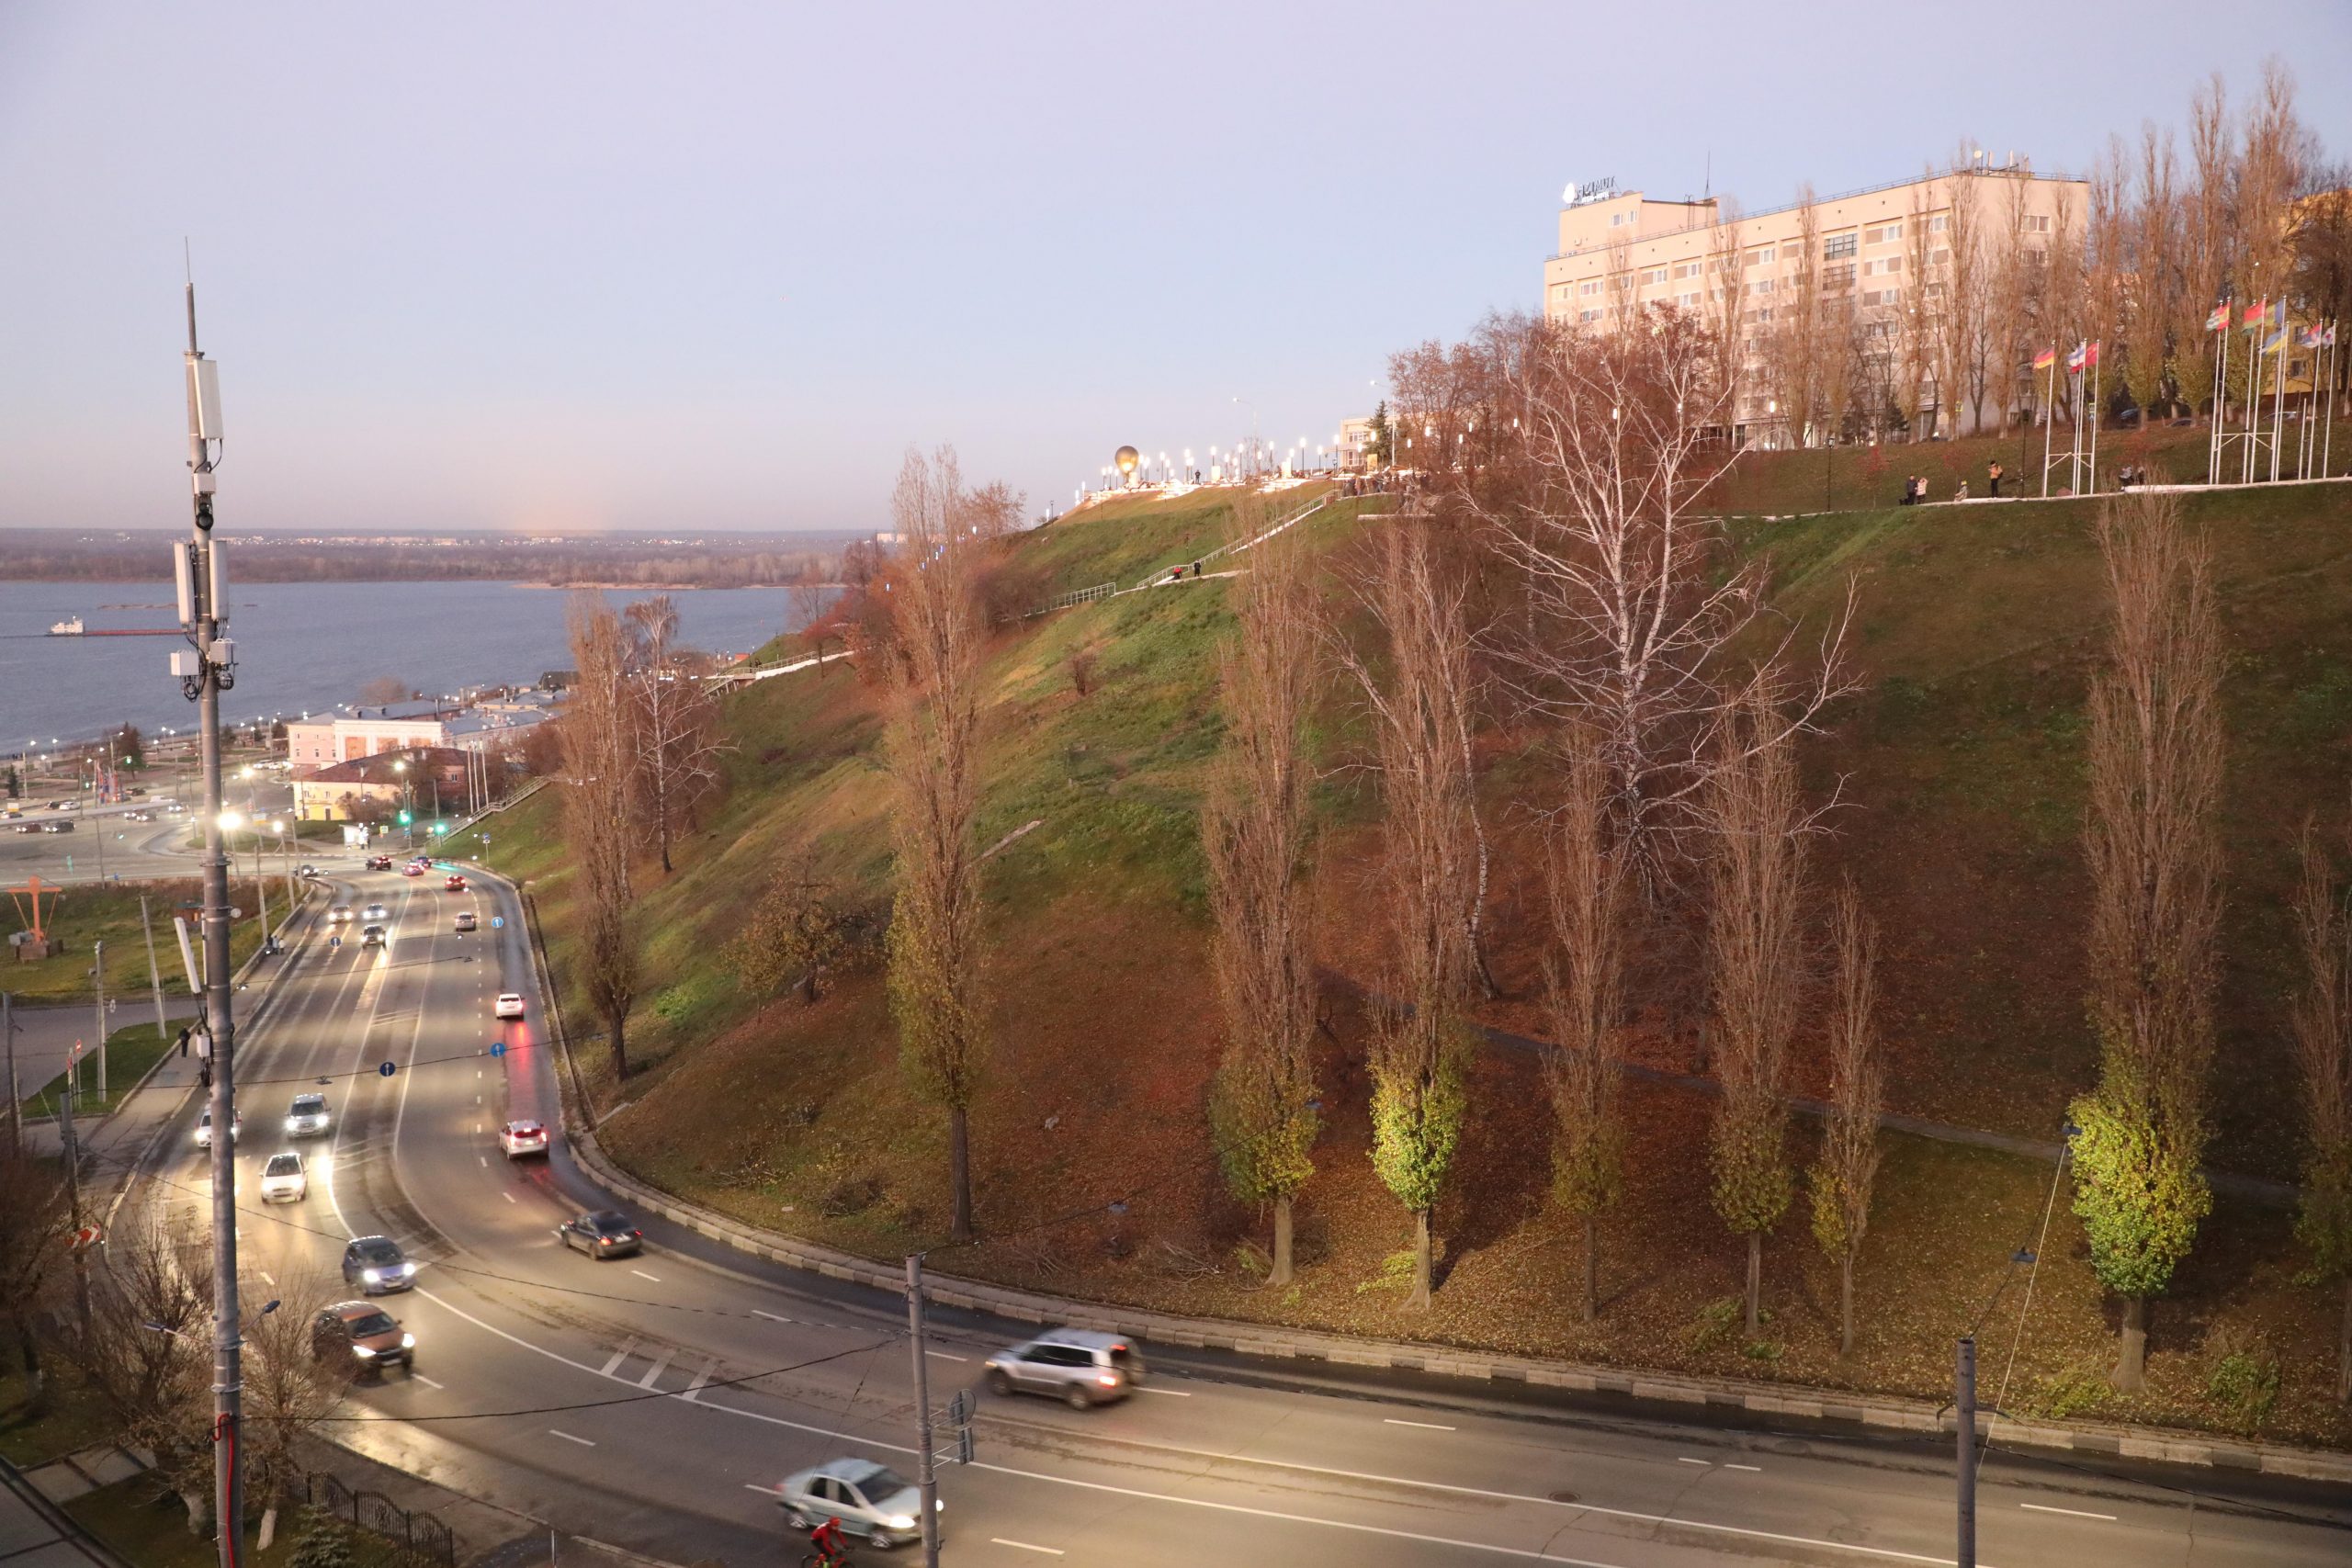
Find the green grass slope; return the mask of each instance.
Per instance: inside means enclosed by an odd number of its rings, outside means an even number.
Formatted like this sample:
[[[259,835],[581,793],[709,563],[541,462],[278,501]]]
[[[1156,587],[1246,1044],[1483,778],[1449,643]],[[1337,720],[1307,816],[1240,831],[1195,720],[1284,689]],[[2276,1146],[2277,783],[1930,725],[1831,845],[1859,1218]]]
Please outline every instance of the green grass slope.
[[[982,1246],[954,1254],[955,1270],[1169,1309],[1931,1395],[1943,1385],[1950,1342],[2041,1217],[2052,1172],[2033,1160],[1894,1138],[1860,1281],[1865,1332],[1853,1359],[1836,1354],[1834,1283],[1793,1205],[1765,1250],[1773,1323],[1751,1344],[1721,1321],[1740,1257],[1706,1206],[1703,1100],[1677,1089],[1638,1088],[1627,1200],[1608,1221],[1601,1325],[1563,1321],[1574,1234],[1549,1205],[1543,1087],[1524,1056],[1497,1050],[1479,1059],[1456,1188],[1439,1212],[1445,1279],[1427,1317],[1398,1314],[1390,1264],[1410,1226],[1369,1172],[1363,1020],[1335,987],[1318,1079],[1329,1111],[1302,1210],[1302,1280],[1279,1297],[1257,1287],[1249,1244],[1260,1222],[1226,1198],[1209,1156],[1202,1104],[1218,1045],[1196,819],[1202,768],[1219,742],[1214,651],[1230,619],[1216,579],[1128,595],[1000,627],[989,644],[981,844],[1031,827],[987,861],[990,1065],[973,1121]],[[1861,684],[1805,757],[1815,789],[1844,798],[1816,861],[1825,880],[1851,872],[1884,928],[1883,1013],[1895,1110],[2046,1139],[2094,1066],[2081,998],[2083,690],[2103,610],[2086,505],[1873,511],[1742,526],[1739,547],[1769,561],[1778,612],[1814,623],[1859,588],[1852,652]],[[944,1120],[905,1095],[877,964],[850,972],[815,1006],[745,992],[724,951],[777,866],[804,855],[877,920],[889,897],[882,692],[840,666],[759,683],[727,700],[729,790],[678,850],[674,874],[639,867],[645,976],[624,1089],[593,1043],[585,1052],[614,1155],[644,1177],[749,1219],[884,1257],[938,1242],[946,1213]],[[2284,1006],[2294,976],[2282,899],[2304,813],[2341,818],[2352,757],[2352,486],[2192,498],[2188,514],[2211,536],[2230,645],[2229,902],[2215,1087],[2218,1165],[2281,1178],[2297,1157]],[[2301,1261],[2281,1213],[2222,1201],[2156,1321],[2148,1395],[2125,1402],[2098,1382],[2112,1325],[2062,1202],[2018,1359],[2018,1408],[2220,1426],[2352,1444],[2352,1425],[2326,1395],[2332,1303],[2293,1281]],[[1222,539],[1215,501],[1093,508],[1017,540],[1011,568],[1049,592],[1138,577]],[[1494,1023],[1540,1032],[1527,822],[1543,785],[1504,732],[1485,788],[1498,853]],[[1340,976],[1376,978],[1370,798],[1360,775],[1338,772],[1320,786],[1321,959]],[[552,790],[509,814],[492,858],[538,893],[574,1033],[593,1029],[571,976],[570,885]],[[2277,1405],[2248,1415],[2212,1393],[2218,1360],[2233,1348],[2279,1365]],[[1381,502],[1339,505],[1309,525],[1320,549],[1348,550]],[[1662,1028],[1636,1045],[1645,1061],[1689,1070],[1696,1043]],[[1984,1355],[2006,1357],[2011,1325],[1987,1330]],[[1091,690],[1072,680],[1074,654],[1093,656]]]

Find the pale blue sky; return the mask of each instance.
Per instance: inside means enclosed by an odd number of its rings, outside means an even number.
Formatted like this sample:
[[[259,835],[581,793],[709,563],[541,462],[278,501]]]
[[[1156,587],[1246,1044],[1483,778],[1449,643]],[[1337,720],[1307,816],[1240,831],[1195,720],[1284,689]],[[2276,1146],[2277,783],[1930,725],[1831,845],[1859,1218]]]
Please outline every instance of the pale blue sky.
[[[164,525],[184,521],[179,241],[194,242],[206,348],[220,360],[230,438],[220,514],[232,527],[874,526],[906,444],[954,441],[970,476],[1009,479],[1042,511],[1127,440],[1155,450],[1231,441],[1254,400],[1267,435],[1323,437],[1367,403],[1389,350],[1536,300],[1563,184],[1604,175],[1662,196],[1713,187],[1754,206],[1904,176],[1965,137],[2072,170],[2148,118],[2177,125],[2195,84],[2220,69],[2242,99],[2269,52],[2297,63],[2303,114],[2339,155],[2352,149],[2352,8],[2339,0],[2281,0],[2233,13],[2169,3],[1674,5],[797,6],[780,4],[158,5],[0,1],[0,525]]]

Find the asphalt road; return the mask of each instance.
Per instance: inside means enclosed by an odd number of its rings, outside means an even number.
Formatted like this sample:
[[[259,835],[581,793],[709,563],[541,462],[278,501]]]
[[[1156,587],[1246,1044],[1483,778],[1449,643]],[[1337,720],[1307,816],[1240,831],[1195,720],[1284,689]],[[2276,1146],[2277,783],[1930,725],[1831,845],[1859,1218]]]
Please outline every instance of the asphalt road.
[[[551,1233],[570,1213],[607,1203],[565,1157],[508,1164],[493,1136],[507,1115],[553,1116],[555,1072],[515,908],[487,886],[451,894],[439,876],[346,875],[336,897],[391,907],[387,950],[328,949],[321,925],[303,930],[278,994],[240,1051],[242,1241],[248,1312],[274,1296],[296,1313],[348,1294],[333,1270],[348,1235],[389,1233],[423,1266],[413,1292],[382,1299],[418,1339],[416,1369],[357,1385],[341,1409],[339,1437],[367,1452],[575,1532],[673,1562],[795,1562],[771,1489],[792,1470],[849,1452],[913,1473],[912,1378],[902,1302],[739,1256],[650,1220],[643,1256],[599,1262],[565,1249]],[[1703,1422],[1628,1404],[1435,1379],[1154,1351],[1148,1385],[1126,1404],[1083,1413],[979,1390],[980,1359],[1024,1329],[949,1312],[935,1315],[930,1395],[938,1406],[967,1386],[978,1403],[978,1462],[942,1471],[948,1562],[1187,1566],[1219,1560],[1355,1567],[1532,1560],[1628,1568],[1740,1561],[1867,1565],[1951,1561],[1951,1461],[1943,1442]],[[1993,1456],[1980,1482],[1980,1562],[1995,1565],[2339,1564],[2352,1559],[2352,1503],[2324,1489],[2211,1473]],[[331,1136],[302,1144],[314,1165],[307,1201],[266,1208],[256,1185],[292,1094],[323,1091],[336,1116]],[[152,1163],[138,1200],[199,1216],[209,1190],[189,1103]],[[499,990],[524,992],[529,1017],[503,1026],[491,1015]],[[480,932],[454,931],[458,910],[476,910]]]

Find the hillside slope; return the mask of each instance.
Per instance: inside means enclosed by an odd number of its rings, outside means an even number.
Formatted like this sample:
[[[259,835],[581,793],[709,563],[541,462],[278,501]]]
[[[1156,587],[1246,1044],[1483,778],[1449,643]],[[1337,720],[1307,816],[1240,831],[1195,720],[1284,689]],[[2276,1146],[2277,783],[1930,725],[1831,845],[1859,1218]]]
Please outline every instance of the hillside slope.
[[[877,755],[881,694],[845,667],[764,682],[729,700],[729,792],[683,849],[675,875],[642,879],[647,973],[626,1091],[603,1078],[606,1147],[641,1176],[751,1219],[884,1257],[928,1245],[940,1268],[1170,1308],[1668,1366],[1926,1393],[1940,1388],[1950,1345],[2041,1216],[2052,1171],[2031,1159],[1894,1138],[1861,1275],[1863,1343],[1849,1361],[1836,1356],[1835,1285],[1793,1207],[1766,1250],[1774,1322],[1752,1346],[1721,1318],[1737,1253],[1708,1210],[1701,1165],[1707,1102],[1683,1089],[1638,1085],[1630,1191],[1607,1225],[1603,1323],[1587,1331],[1558,1309],[1577,1252],[1547,1200],[1548,1130],[1540,1081],[1523,1052],[1483,1055],[1455,1190],[1438,1215],[1447,1262],[1435,1310],[1406,1318],[1388,1284],[1410,1225],[1368,1169],[1362,1024],[1343,983],[1375,974],[1368,840],[1377,805],[1360,773],[1337,769],[1320,786],[1327,1123],[1301,1211],[1301,1282],[1278,1298],[1254,1283],[1256,1220],[1225,1197],[1208,1150],[1202,1102],[1218,1044],[1195,817],[1201,767],[1218,743],[1213,650],[1229,621],[1214,578],[1127,595],[1012,625],[990,643],[983,845],[1036,823],[987,862],[993,1060],[973,1122],[981,1247],[945,1251],[944,1123],[904,1095],[877,964],[849,974],[816,1006],[744,994],[724,950],[776,867],[803,857],[870,918],[887,910],[888,852]],[[1815,789],[1845,798],[1817,860],[1825,878],[1850,871],[1883,925],[1893,1109],[2046,1140],[2093,1068],[2081,998],[2082,689],[2102,604],[2086,505],[1995,508],[1895,510],[1750,525],[1740,546],[1769,558],[1782,613],[1817,618],[1860,581],[1857,655],[1867,683],[1805,758]],[[2352,763],[2352,487],[2197,499],[2188,514],[2210,530],[2232,649],[2228,930],[2216,1098],[2221,1167],[2290,1176],[2296,1150],[2283,1006],[2294,973],[2281,898],[2304,813],[2340,815]],[[2206,1383],[2225,1345],[2278,1358],[2283,1389],[2267,1431],[2347,1444],[2352,1426],[2323,1393],[2333,1342],[2330,1303],[2292,1282],[2301,1262],[2282,1213],[2223,1201],[2155,1322],[2149,1394],[2127,1404],[2098,1385],[2111,1325],[2062,1202],[2018,1358],[2022,1407],[2199,1423],[2225,1418]],[[1012,569],[1036,599],[1107,580],[1126,582],[1213,547],[1226,525],[1219,501],[1094,508],[1017,541]],[[1494,1025],[1539,1034],[1525,813],[1543,787],[1498,713],[1485,810],[1498,844]],[[567,888],[550,791],[498,832],[496,862],[540,894],[560,981],[568,985]],[[1644,1062],[1685,1072],[1697,1065],[1690,1015],[1657,1007],[1634,1049]],[[1308,525],[1319,549],[1348,550],[1382,501],[1337,505]],[[1340,762],[1347,713],[1332,701],[1324,756]],[[1984,1354],[2006,1357],[2014,1325],[1991,1325]],[[1074,653],[1094,657],[1088,693],[1072,680]]]

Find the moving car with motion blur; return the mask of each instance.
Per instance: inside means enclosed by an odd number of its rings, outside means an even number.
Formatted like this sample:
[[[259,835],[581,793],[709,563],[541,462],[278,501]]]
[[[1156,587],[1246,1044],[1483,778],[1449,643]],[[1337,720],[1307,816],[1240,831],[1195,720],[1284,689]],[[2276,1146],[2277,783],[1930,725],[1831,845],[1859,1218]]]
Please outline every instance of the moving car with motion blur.
[[[316,878],[319,874],[315,865],[309,863],[300,865],[297,875],[305,880]]]
[[[401,868],[402,875],[420,878],[424,874],[424,870],[423,864],[413,863]]]
[[[331,1126],[331,1117],[324,1096],[317,1093],[304,1093],[293,1097],[285,1123],[285,1130],[289,1136],[300,1137],[323,1135]]]
[[[364,863],[367,871],[390,871],[393,867],[393,859],[390,855],[380,854],[367,856]]]
[[[1031,1393],[1058,1398],[1077,1410],[1122,1399],[1144,1380],[1143,1361],[1123,1337],[1095,1331],[1057,1327],[988,1359],[985,1379],[992,1393]]]
[[[643,1234],[619,1211],[607,1210],[582,1213],[557,1229],[555,1234],[569,1247],[598,1259],[641,1252]]]
[[[499,1139],[503,1151],[510,1160],[529,1156],[546,1156],[548,1151],[549,1137],[548,1128],[538,1121],[526,1119],[507,1122],[500,1129]]]
[[[341,1265],[344,1280],[371,1295],[411,1288],[416,1272],[414,1264],[405,1259],[398,1244],[383,1235],[356,1237],[346,1246]]]
[[[787,1477],[775,1490],[791,1529],[806,1531],[825,1518],[840,1519],[843,1533],[883,1551],[921,1538],[921,1493],[911,1483],[885,1466],[865,1459],[844,1458],[831,1461]],[[944,1512],[944,1504],[934,1504],[934,1512]]]
[[[526,1015],[524,998],[518,993],[502,993],[497,997],[494,1008],[494,1016],[500,1020],[520,1020]]]
[[[478,928],[477,914],[472,910],[458,911],[455,918],[455,931],[461,933],[475,931]]]
[[[445,890],[461,892],[467,890],[467,878],[462,874],[452,873],[445,878]]]
[[[331,924],[338,925],[349,923],[355,917],[354,908],[347,903],[337,903],[330,908],[328,919]]]
[[[379,924],[369,924],[364,928],[361,936],[361,947],[366,948],[385,946],[387,938],[385,928]]]
[[[368,905],[364,913],[364,918],[368,922],[378,923],[385,922],[390,919],[388,907],[380,902],[374,902]]]
[[[397,1362],[413,1371],[414,1336],[403,1331],[399,1322],[374,1303],[362,1300],[338,1303],[321,1309],[313,1323],[311,1340],[313,1356],[323,1364],[341,1364],[355,1375],[379,1374],[386,1366]]]
[[[269,1156],[264,1168],[260,1183],[261,1196],[265,1201],[300,1201],[307,1197],[307,1177],[302,1156],[299,1152],[286,1151]]]
[[[201,1149],[209,1149],[212,1145],[213,1130],[211,1111],[209,1108],[200,1112],[195,1136],[196,1145]],[[240,1111],[232,1111],[230,1136],[232,1146],[238,1140],[242,1126],[242,1115]]]

